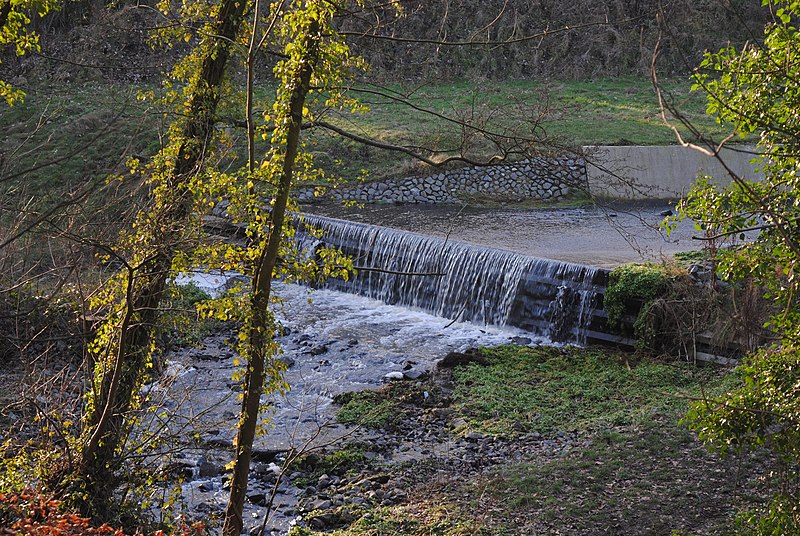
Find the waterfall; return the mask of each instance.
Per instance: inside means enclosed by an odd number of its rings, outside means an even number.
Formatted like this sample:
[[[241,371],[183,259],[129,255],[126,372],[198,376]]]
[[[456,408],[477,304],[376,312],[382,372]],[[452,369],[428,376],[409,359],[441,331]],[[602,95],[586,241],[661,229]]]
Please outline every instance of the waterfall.
[[[593,309],[597,306],[598,268],[532,257],[511,252],[371,225],[305,214],[298,221],[296,237],[308,254],[323,245],[337,249],[354,259],[358,274],[349,281],[334,279],[324,282],[325,287],[378,299],[386,303],[421,309],[441,317],[482,324],[513,325],[557,342],[584,342]],[[309,228],[322,231],[321,239],[309,232]]]

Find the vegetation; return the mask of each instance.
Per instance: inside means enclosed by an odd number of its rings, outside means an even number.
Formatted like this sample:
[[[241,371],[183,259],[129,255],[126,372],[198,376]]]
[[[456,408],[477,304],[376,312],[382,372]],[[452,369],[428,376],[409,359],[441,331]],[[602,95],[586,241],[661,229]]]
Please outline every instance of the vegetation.
[[[665,265],[645,264],[630,264],[615,268],[610,274],[603,305],[608,314],[608,325],[617,329],[622,327],[626,310],[636,303],[642,309],[646,309],[650,302],[666,293],[670,287],[670,281],[682,273]]]
[[[170,111],[157,102],[135,100],[137,92],[158,92],[154,86],[120,82],[92,81],[82,85],[71,84],[55,89],[46,81],[28,85],[25,105],[0,110],[0,122],[7,126],[0,134],[3,145],[23,153],[37,145],[37,163],[56,163],[24,174],[26,192],[49,192],[51,203],[60,199],[60,189],[80,187],[89,174],[102,182],[109,173],[120,173],[119,189],[133,190],[136,184],[124,165],[128,157],[142,159],[160,149],[165,129],[164,114]],[[550,139],[567,146],[623,144],[674,144],[674,135],[658,118],[658,103],[648,80],[638,75],[615,79],[540,82],[535,80],[462,81],[421,85],[389,84],[386,89],[411,103],[439,113],[454,115],[469,110],[535,107],[541,114],[541,128]],[[454,146],[459,143],[459,133],[440,120],[387,98],[368,96],[362,99],[371,111],[360,115],[331,111],[326,118],[330,123],[372,136],[377,140],[394,145],[415,144],[425,147]],[[306,141],[307,149],[327,175],[355,181],[366,173],[367,180],[432,172],[430,167],[400,153],[383,151],[321,132],[311,132]],[[683,78],[673,77],[663,83],[681,102],[681,110],[705,131],[721,134],[725,131],[705,114],[705,104],[698,94],[689,92]],[[230,132],[233,151],[225,157],[241,164],[246,158],[246,138],[240,133]],[[490,118],[499,129],[508,130],[520,123],[518,115],[506,112]],[[31,163],[25,158],[9,158],[3,163],[5,176],[24,171]],[[270,108],[273,88],[265,82],[256,87],[256,96]]]
[[[59,4],[53,0],[4,0],[0,5],[0,51],[8,47],[13,48],[15,56],[21,56],[27,52],[39,50],[39,35],[30,29],[31,17],[34,13],[42,17]],[[10,106],[24,99],[24,92],[14,87],[4,80],[0,79],[0,97]]]
[[[98,536],[126,536],[122,529],[112,527],[107,524],[94,526],[91,519],[83,517],[76,513],[64,509],[62,502],[38,494],[29,490],[16,493],[0,494],[0,534],[4,536],[38,536],[42,535],[57,536],[73,536],[77,535]],[[207,533],[206,528],[203,523],[198,522],[191,524],[182,523],[169,533],[184,536],[200,536]],[[167,534],[164,530],[156,530],[152,536],[163,536]]]
[[[337,419],[340,423],[360,425],[376,428],[386,425],[396,414],[397,408],[390,398],[373,391],[362,391],[338,396],[334,401],[342,405],[337,414]]]
[[[631,361],[631,356],[597,349],[508,346],[481,350],[487,362],[461,365],[451,371],[440,371],[420,386],[383,390],[384,401],[394,404],[399,418],[385,428],[387,435],[406,426],[413,435],[432,414],[447,414],[451,423],[462,423],[451,432],[463,442],[488,434],[474,443],[477,450],[502,451],[516,444],[523,455],[498,454],[495,463],[472,472],[473,477],[465,480],[462,473],[448,468],[452,462],[434,458],[413,463],[406,467],[377,467],[381,474],[417,475],[418,482],[406,501],[393,507],[365,505],[348,520],[339,519],[332,534],[375,535],[390,532],[401,535],[445,534],[450,535],[483,534],[492,535],[576,533],[581,534],[612,532],[624,526],[629,534],[668,533],[686,528],[709,534],[723,534],[735,530],[734,515],[739,507],[751,504],[762,491],[756,485],[734,486],[734,474],[758,474],[758,457],[738,457],[734,463],[726,464],[700,446],[691,432],[677,423],[693,399],[725,392],[740,380],[728,370],[649,360]],[[421,410],[419,400],[407,396],[414,389],[447,394],[430,396],[430,406]],[[321,532],[297,528],[293,535],[315,535]]]
[[[296,279],[334,271],[347,278],[351,262],[322,251],[327,267],[293,254],[285,215],[293,207],[289,192],[296,183],[332,184],[334,171],[354,179],[367,166],[375,176],[421,171],[416,165],[399,166],[410,156],[431,165],[485,164],[557,151],[583,143],[666,142],[670,131],[655,125],[656,111],[640,80],[625,78],[587,83],[513,81],[417,85],[381,79],[392,72],[401,78],[424,63],[452,76],[511,65],[514,75],[606,76],[642,70],[642,45],[655,44],[651,11],[621,7],[610,22],[609,4],[538,4],[535,10],[509,2],[473,12],[497,15],[489,24],[466,28],[446,16],[436,25],[425,14],[436,2],[404,14],[394,4],[314,0],[262,3],[185,1],[178,13],[167,0],[149,11],[166,20],[151,37],[181,57],[159,91],[145,85],[135,105],[126,89],[85,86],[77,94],[55,95],[47,78],[30,87],[30,107],[3,108],[2,201],[2,319],[14,363],[30,367],[55,355],[68,362],[45,394],[60,387],[64,411],[37,406],[41,392],[32,393],[37,432],[3,443],[2,487],[0,518],[21,533],[40,523],[90,532],[104,519],[135,526],[117,500],[136,500],[137,485],[153,487],[152,473],[136,471],[131,459],[146,460],[157,444],[127,448],[146,400],[141,386],[158,367],[156,336],[170,318],[168,308],[201,305],[207,318],[238,322],[243,394],[224,535],[240,534],[253,439],[263,424],[261,394],[285,390],[270,311],[272,278]],[[734,186],[724,191],[702,180],[679,209],[713,239],[757,231],[757,238],[719,255],[719,273],[733,280],[758,282],[775,304],[771,328],[782,342],[749,357],[735,386],[712,372],[650,362],[635,364],[594,352],[508,348],[489,352],[490,366],[457,369],[451,407],[464,421],[463,430],[505,438],[524,434],[593,433],[590,448],[552,464],[511,466],[480,483],[487,494],[544,511],[576,494],[554,471],[566,469],[585,490],[575,516],[585,518],[624,502],[644,502],[645,488],[628,484],[641,476],[648,444],[690,450],[690,437],[649,427],[651,421],[666,426],[681,408],[680,395],[704,398],[689,412],[688,423],[713,450],[727,455],[765,446],[779,460],[776,493],[764,508],[742,516],[742,525],[758,534],[799,532],[797,362],[800,335],[798,207],[799,2],[778,0],[747,12],[751,21],[771,17],[764,39],[706,56],[695,84],[708,95],[705,107],[722,127],[743,138],[757,139],[765,181],[751,184],[734,176]],[[364,534],[397,531],[475,533],[476,520],[465,507],[451,516],[444,508],[423,506],[420,512],[379,510],[352,525]],[[198,266],[243,272],[253,278],[250,289],[212,301],[198,294],[178,296],[166,285],[174,274]],[[38,48],[32,20],[55,7],[51,2],[0,0],[0,47],[14,49],[3,60]],[[692,18],[698,14],[733,15],[693,2],[674,2],[666,15],[672,26],[669,68],[679,65],[681,39],[695,52],[721,17]],[[343,420],[385,427],[388,411],[426,409],[415,392],[398,402],[386,400],[397,391],[350,397],[340,415]],[[665,276],[631,269],[611,286],[610,307],[636,296],[653,304]],[[213,240],[202,230],[203,215],[222,207],[245,231],[246,243],[232,245]],[[697,128],[697,117],[686,111],[679,136],[718,154]],[[60,505],[21,488],[25,480],[53,492],[83,514],[62,513]],[[393,31],[418,26],[437,31],[407,55],[408,40]],[[356,452],[321,461],[332,472],[364,462]],[[10,106],[24,97],[3,70],[0,95]],[[622,493],[599,505],[597,480],[613,481]],[[75,325],[39,344],[51,320],[67,318]],[[677,90],[670,106],[698,107],[696,97]],[[489,518],[479,524],[502,533],[514,524]],[[359,52],[383,68],[368,79]],[[392,160],[377,155],[385,144],[406,156]],[[354,16],[353,9],[373,13],[381,24],[363,27],[372,17]],[[641,339],[652,340],[653,323],[639,326]],[[637,519],[627,513],[597,523],[606,527],[619,517],[629,524]],[[598,30],[576,40],[574,25]],[[601,456],[617,456],[604,468],[591,460]],[[551,489],[530,489],[540,479],[555,483]],[[502,61],[479,49],[479,44],[500,51]],[[541,43],[528,63],[526,46]],[[143,103],[152,98],[154,114],[146,115]],[[33,453],[11,456],[23,443]],[[393,70],[386,62],[402,56],[404,61]],[[574,59],[568,70],[560,64],[566,55]],[[643,430],[647,445],[630,435]],[[369,105],[375,119],[361,118]],[[97,9],[80,1],[76,9]],[[149,506],[140,499],[138,515]]]
[[[324,455],[311,454],[300,457],[295,463],[296,468],[306,471],[306,476],[293,482],[298,487],[315,484],[322,475],[339,476],[365,469],[370,463],[363,451],[357,444],[346,444],[332,453]]]
[[[774,17],[765,29],[763,44],[750,44],[738,50],[732,47],[706,55],[695,77],[695,88],[707,95],[707,111],[729,128],[731,137],[759,134],[757,162],[764,176],[759,182],[749,182],[731,172],[732,185],[722,189],[701,178],[679,208],[681,217],[690,217],[713,241],[735,236],[744,242],[737,248],[720,251],[717,271],[730,280],[753,279],[764,289],[775,308],[769,327],[781,338],[779,343],[750,355],[741,368],[742,383],[725,395],[697,403],[689,414],[688,421],[710,448],[724,455],[765,446],[776,455],[780,463],[774,474],[774,496],[764,507],[742,517],[746,529],[753,534],[787,534],[800,532],[800,493],[797,476],[800,465],[800,437],[796,434],[800,418],[797,402],[799,376],[797,366],[800,349],[800,280],[796,276],[800,263],[800,236],[797,225],[800,216],[797,193],[800,189],[798,151],[800,147],[800,120],[797,112],[800,101],[800,33],[797,28],[800,17],[800,2],[782,0],[763,3],[771,8]],[[718,157],[716,144],[709,138],[698,148]],[[749,230],[758,232],[756,238],[748,239],[744,233]]]
[[[573,451],[561,458],[542,463],[510,465],[494,471],[485,484],[492,506],[508,505],[506,516],[529,516],[537,519],[541,533],[552,533],[565,529],[579,534],[612,531],[611,527],[626,526],[630,534],[670,534],[689,527],[703,525],[702,530],[688,530],[692,534],[734,534],[736,529],[730,511],[749,506],[761,494],[757,488],[743,485],[737,490],[730,484],[737,474],[756,474],[757,460],[745,458],[737,459],[736,464],[724,465],[713,455],[700,449],[689,430],[674,426],[675,412],[651,412],[651,421],[604,430],[593,437],[585,448]],[[725,502],[730,510],[726,515],[716,508],[711,512],[703,509],[715,501]]]
[[[220,323],[213,319],[201,318],[199,312],[205,303],[209,302],[212,298],[208,293],[200,289],[195,283],[191,282],[185,285],[167,284],[165,296],[164,313],[158,335],[159,346],[166,350],[175,346],[189,346],[199,343],[204,337],[209,335]]]
[[[487,433],[508,436],[529,432],[548,434],[558,431],[593,430],[607,427],[640,424],[650,420],[654,412],[660,413],[685,405],[685,398],[699,396],[701,385],[707,390],[718,390],[719,373],[711,369],[696,369],[687,364],[665,363],[645,361],[632,365],[625,356],[610,354],[603,351],[572,348],[557,349],[546,347],[531,348],[509,346],[482,350],[491,363],[488,367],[475,364],[454,370],[456,385],[453,395],[453,407],[466,419],[468,428]]]

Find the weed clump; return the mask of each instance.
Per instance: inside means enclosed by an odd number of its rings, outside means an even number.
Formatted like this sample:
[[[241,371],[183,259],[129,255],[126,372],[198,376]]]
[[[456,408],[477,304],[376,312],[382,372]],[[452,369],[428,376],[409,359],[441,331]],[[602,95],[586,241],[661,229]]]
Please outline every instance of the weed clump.
[[[608,323],[610,327],[617,329],[623,328],[626,310],[631,302],[638,303],[643,308],[650,302],[668,292],[671,282],[684,274],[673,267],[647,263],[645,264],[630,264],[619,266],[610,273],[608,286],[604,298],[604,307],[608,315]]]
[[[361,425],[370,428],[380,428],[387,424],[394,413],[396,408],[394,401],[383,396],[379,392],[366,390],[359,392],[347,393],[337,396],[333,401],[342,405],[337,414],[337,420],[343,424]]]

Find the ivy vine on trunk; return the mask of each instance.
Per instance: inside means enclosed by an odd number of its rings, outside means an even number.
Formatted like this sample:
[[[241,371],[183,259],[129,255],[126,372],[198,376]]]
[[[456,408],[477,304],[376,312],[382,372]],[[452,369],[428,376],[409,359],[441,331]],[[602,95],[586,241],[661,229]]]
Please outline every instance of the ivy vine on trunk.
[[[113,491],[118,479],[118,454],[127,439],[131,424],[128,414],[136,402],[136,397],[152,355],[153,333],[166,283],[176,256],[185,245],[193,227],[190,222],[195,202],[191,184],[200,178],[209,146],[213,137],[216,112],[231,50],[246,14],[248,3],[235,0],[222,0],[216,15],[207,25],[206,32],[210,37],[200,44],[190,61],[199,61],[199,66],[186,89],[185,114],[180,122],[173,126],[170,143],[155,159],[150,171],[152,190],[150,209],[141,213],[131,233],[122,237],[121,252],[127,246],[129,253],[116,255],[116,260],[123,262],[126,268],[103,297],[109,310],[109,317],[93,346],[97,356],[95,384],[88,401],[81,460],[76,481],[83,498],[83,510],[106,519]]]

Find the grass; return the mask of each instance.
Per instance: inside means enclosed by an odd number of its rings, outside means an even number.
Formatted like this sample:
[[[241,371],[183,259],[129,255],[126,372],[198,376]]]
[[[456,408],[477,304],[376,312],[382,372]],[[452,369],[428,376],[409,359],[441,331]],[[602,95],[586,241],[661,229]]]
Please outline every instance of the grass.
[[[64,158],[57,163],[26,174],[23,186],[36,195],[74,186],[93,176],[103,178],[113,172],[124,172],[126,157],[147,157],[159,149],[169,118],[150,103],[136,100],[136,92],[153,88],[92,82],[53,86],[40,82],[25,88],[28,94],[24,104],[0,108],[0,122],[4,127],[0,135],[7,171],[14,172]],[[413,86],[396,84],[377,89],[425,109],[487,127],[547,139],[564,146],[619,144],[674,144],[674,134],[659,121],[656,99],[647,79],[628,77],[587,81],[542,82],[536,81],[467,81]],[[372,93],[376,88],[362,85],[352,92],[371,108],[365,115],[327,112],[325,119],[355,133],[387,143],[455,150],[465,134],[457,125]],[[427,172],[425,167],[403,155],[366,146],[317,130],[306,138],[306,149],[315,155],[319,164],[332,174],[353,181],[367,170],[371,179]],[[690,93],[688,79],[676,78],[665,81],[665,88],[675,94],[679,107],[704,131],[719,135],[724,131],[706,114],[703,95]],[[470,139],[472,155],[488,155],[486,140]],[[257,109],[267,108],[273,93],[265,86],[259,89],[261,102]],[[242,153],[243,134],[234,132],[238,153]],[[236,110],[224,110],[224,115],[236,115]]]
[[[362,392],[347,393],[336,398],[336,402],[343,405],[337,413],[337,420],[343,424],[351,424],[364,426],[370,428],[378,428],[386,425],[395,414],[397,407],[395,402],[374,391],[360,391]]]
[[[452,381],[452,389],[435,393],[435,405],[450,405],[453,420],[466,419],[468,429],[496,435],[514,444],[520,431],[540,433],[539,439],[530,444],[531,454],[522,461],[510,461],[473,471],[432,459],[420,462],[409,472],[436,475],[419,481],[404,504],[363,509],[331,534],[341,536],[413,535],[616,534],[636,535],[682,533],[723,535],[734,533],[736,510],[750,505],[763,491],[751,476],[761,471],[757,455],[726,461],[708,452],[680,422],[692,397],[711,396],[730,389],[738,377],[725,369],[643,360],[637,362],[630,356],[597,349],[508,346],[483,350],[489,365],[472,364],[455,368],[451,379],[434,376],[423,388],[434,392]],[[371,399],[371,407],[390,400],[398,410],[419,405],[411,389],[393,388]],[[559,431],[575,431],[574,439],[549,451],[544,445],[562,436]],[[321,534],[307,529],[295,528],[292,536]],[[392,466],[383,466],[381,472],[392,475]]]
[[[381,89],[416,106],[492,128],[512,131],[528,137],[532,130],[536,136],[562,146],[601,145],[666,145],[676,143],[674,134],[661,120],[655,94],[648,80],[634,77],[584,81],[543,82],[533,81],[495,81],[438,83],[419,86],[393,85]],[[364,93],[361,97],[371,110],[366,115],[332,114],[328,120],[356,133],[390,143],[426,147],[457,147],[465,133],[457,125],[443,121],[394,101]],[[333,160],[342,160],[344,176],[354,176],[362,168],[368,169],[372,177],[393,176],[425,171],[425,167],[394,155],[387,155],[375,149],[359,147],[350,142],[332,145],[326,135],[311,138],[311,143]],[[665,90],[673,95],[677,107],[703,131],[718,137],[728,133],[705,113],[705,100],[701,94],[689,92],[689,79],[674,78],[664,81]],[[488,146],[474,138],[472,149],[475,156],[486,156]]]
[[[324,455],[310,454],[300,458],[296,463],[297,467],[307,473],[305,477],[295,480],[294,484],[299,487],[315,484],[324,473],[330,476],[342,476],[354,471],[368,467],[370,463],[360,445],[356,443],[347,443],[337,450]]]
[[[453,406],[464,416],[470,429],[489,434],[508,436],[520,431],[534,431],[545,434],[557,431],[591,430],[609,426],[629,425],[648,421],[654,412],[672,411],[677,421],[679,410],[686,408],[686,397],[698,396],[702,385],[708,391],[718,391],[730,380],[721,378],[715,369],[699,369],[685,363],[665,363],[645,361],[632,365],[626,361],[627,357],[611,354],[601,350],[589,350],[573,348],[527,347],[506,346],[484,351],[492,364],[487,367],[474,364],[453,371],[456,384]]]
[[[423,511],[420,504],[410,506],[378,507],[356,513],[358,518],[344,528],[323,533],[333,536],[385,536],[392,535],[415,536],[483,536],[512,534],[505,531],[498,532],[484,527],[476,526],[471,513],[457,511],[450,505],[426,503]],[[295,527],[289,531],[288,536],[311,536],[322,534],[302,527]]]
[[[589,446],[566,457],[539,464],[515,464],[498,469],[483,485],[490,503],[507,505],[497,521],[523,514],[535,519],[537,530],[546,533],[560,529],[579,534],[606,533],[645,534],[668,534],[673,530],[686,529],[706,534],[726,534],[733,529],[732,513],[736,506],[745,504],[754,490],[737,488],[737,475],[747,473],[756,464],[752,458],[723,463],[697,444],[688,431],[675,425],[673,420],[657,412],[648,423],[605,430],[595,436]]]
[[[419,387],[409,382],[392,382],[377,390],[367,390],[356,392],[343,393],[334,397],[334,402],[340,405],[336,418],[340,423],[363,426],[369,428],[379,428],[387,426],[404,416],[404,406],[419,407],[430,406],[438,399],[439,391],[435,386],[429,386],[426,397],[425,388]]]
[[[24,175],[25,185],[33,194],[47,193],[60,194],[60,190],[74,188],[91,178],[104,178],[111,173],[123,171],[128,157],[146,157],[155,153],[159,146],[159,132],[163,130],[162,117],[135,98],[138,87],[92,83],[84,85],[60,85],[56,87],[44,84],[25,89],[28,94],[23,104],[0,108],[0,124],[4,125],[0,139],[4,149],[6,172],[17,173],[32,167],[41,167]]]

